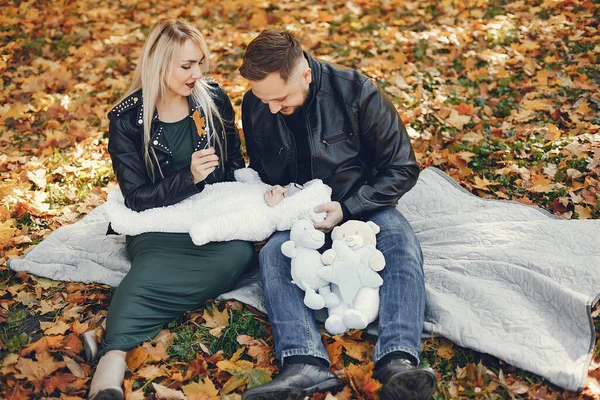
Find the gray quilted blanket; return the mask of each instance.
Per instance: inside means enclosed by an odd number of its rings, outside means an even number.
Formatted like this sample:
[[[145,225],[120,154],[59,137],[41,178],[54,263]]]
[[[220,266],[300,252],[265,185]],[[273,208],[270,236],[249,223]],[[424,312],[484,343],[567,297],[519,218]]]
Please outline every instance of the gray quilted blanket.
[[[557,218],[539,209],[509,201],[481,199],[468,193],[441,171],[434,168],[423,169],[416,187],[402,198],[398,207],[411,223],[421,242],[425,260],[425,275],[427,294],[426,333],[444,336],[458,345],[496,356],[510,364],[535,373],[566,389],[579,390],[583,387],[591,359],[595,336],[590,311],[600,297],[600,220],[568,220]],[[58,280],[105,283],[116,287],[129,268],[122,236],[105,236],[107,224],[104,206],[100,206],[77,223],[57,229],[22,258],[9,261],[10,268]],[[255,268],[243,278],[235,289],[222,295],[222,299],[236,299],[265,311]]]

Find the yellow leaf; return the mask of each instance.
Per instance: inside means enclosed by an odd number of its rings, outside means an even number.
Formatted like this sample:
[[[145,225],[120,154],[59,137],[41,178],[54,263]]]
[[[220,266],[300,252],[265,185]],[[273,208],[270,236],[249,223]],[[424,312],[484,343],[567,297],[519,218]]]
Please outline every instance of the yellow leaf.
[[[57,323],[51,322],[40,322],[40,329],[47,335],[62,335],[68,330],[70,326],[63,321],[58,321]]]
[[[221,312],[217,309],[213,307],[212,311],[204,310],[203,317],[205,321],[205,326],[210,328],[223,327],[227,327],[229,324],[229,313],[227,308]]]
[[[40,308],[34,310],[42,315],[59,309],[63,307],[62,303],[54,304],[49,300],[41,300],[39,304]]]
[[[218,327],[212,328],[209,332],[211,335],[217,338],[220,338],[222,335],[222,330],[226,327],[220,326]]]
[[[556,140],[560,138],[562,133],[560,129],[556,126],[554,124],[548,123],[547,126],[548,131],[547,132],[545,136],[545,140],[551,141]]]
[[[181,387],[184,393],[188,396],[188,400],[220,400],[219,392],[216,388],[213,383],[209,378],[205,378],[201,383],[192,383]]]
[[[27,104],[18,104],[8,109],[8,111],[0,115],[1,119],[4,120],[11,118],[16,120],[17,119],[21,118],[24,114],[32,109],[31,105]]]
[[[524,100],[523,103],[523,107],[528,110],[541,111],[545,111],[550,109],[552,107],[546,101],[538,99],[533,99],[535,100]]]
[[[548,84],[548,79],[550,75],[549,71],[545,69],[541,69],[536,75],[535,79],[538,84],[542,86],[547,86]]]
[[[20,303],[26,306],[28,306],[31,304],[37,303],[36,297],[33,293],[22,291],[23,292],[19,292],[15,297],[15,300]]]
[[[436,355],[441,358],[446,360],[450,360],[455,357],[454,356],[454,345],[451,341],[443,340],[438,348],[436,352]]]
[[[581,205],[576,205],[574,206],[574,210],[578,215],[580,220],[581,219],[590,219],[592,218],[591,211],[589,208]]]
[[[60,285],[60,282],[52,280],[47,278],[43,278],[32,275],[31,278],[36,282],[36,286],[39,286],[43,288],[43,289],[54,288]]]
[[[146,352],[150,358],[154,362],[166,360],[169,357],[167,353],[163,342],[159,342],[154,345],[154,347],[151,343],[147,342],[142,345],[142,347]]]
[[[158,366],[154,365],[147,365],[137,371],[137,375],[141,376],[147,380],[152,380],[157,377],[163,376],[167,376],[167,373],[159,368]]]
[[[531,179],[533,186],[527,189],[528,190],[533,192],[544,193],[549,192],[553,190],[554,186],[550,180],[546,176],[542,175],[534,175]]]
[[[522,109],[516,113],[511,113],[510,119],[515,122],[526,122],[536,118],[536,115],[532,110]]]
[[[16,220],[14,219],[9,219],[0,225],[0,243],[7,243],[10,239],[14,237],[17,231],[16,227]]]
[[[488,186],[493,183],[484,178],[486,177],[482,178],[475,176],[474,178],[475,184],[474,182],[473,187],[483,190],[489,190]]]

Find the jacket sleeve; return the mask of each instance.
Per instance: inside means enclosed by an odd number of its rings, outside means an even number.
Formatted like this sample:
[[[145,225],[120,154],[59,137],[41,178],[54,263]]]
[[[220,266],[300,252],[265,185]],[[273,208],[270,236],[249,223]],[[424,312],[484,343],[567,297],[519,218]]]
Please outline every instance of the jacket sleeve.
[[[398,200],[416,184],[419,173],[419,168],[405,127],[394,106],[382,90],[373,83],[370,79],[366,79],[362,88],[358,105],[359,109],[358,128],[361,141],[373,163],[371,167],[376,171],[373,179],[360,187],[349,197],[343,200],[342,204],[349,213],[348,217],[356,218],[384,207],[395,206]]]
[[[223,122],[225,130],[224,135],[226,141],[227,157],[225,165],[225,180],[230,181],[234,181],[234,171],[241,168],[245,167],[245,162],[240,150],[241,142],[238,130],[235,123],[235,114],[230,99],[221,87],[217,85],[217,94],[218,98],[216,100]]]
[[[141,137],[135,138],[141,134],[141,130],[129,128],[129,124],[124,119],[110,112],[109,117],[109,139],[108,148],[112,161],[113,168],[127,207],[135,211],[142,211],[151,208],[175,204],[192,195],[200,192],[202,185],[195,186],[193,178],[190,168],[185,168],[174,174],[161,179],[159,171],[153,182],[146,168],[141,150]]]
[[[250,96],[252,96],[248,91],[244,96],[242,104],[242,122],[245,141],[246,150],[249,160],[249,167],[257,171],[262,181],[268,183],[268,178],[265,172],[260,156],[258,152],[254,134],[252,127],[250,115],[252,113]]]

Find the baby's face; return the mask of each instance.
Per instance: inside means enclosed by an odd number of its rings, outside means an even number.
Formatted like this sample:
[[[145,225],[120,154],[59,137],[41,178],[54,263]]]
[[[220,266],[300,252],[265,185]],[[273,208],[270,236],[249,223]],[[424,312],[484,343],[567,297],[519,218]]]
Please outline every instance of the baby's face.
[[[272,207],[276,205],[282,201],[288,195],[289,191],[290,185],[283,186],[275,185],[268,190],[264,195],[264,199],[268,206]]]

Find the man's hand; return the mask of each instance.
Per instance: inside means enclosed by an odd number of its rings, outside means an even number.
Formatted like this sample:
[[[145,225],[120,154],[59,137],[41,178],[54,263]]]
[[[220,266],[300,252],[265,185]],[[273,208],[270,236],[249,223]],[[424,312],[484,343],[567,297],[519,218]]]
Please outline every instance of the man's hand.
[[[219,160],[218,156],[215,153],[215,149],[211,147],[211,148],[200,150],[192,153],[191,158],[191,163],[190,168],[193,176],[194,184],[196,184],[206,179],[206,177],[212,173],[218,166]]]
[[[322,222],[314,223],[314,228],[324,232],[329,232],[343,220],[343,212],[340,203],[336,201],[332,201],[315,207],[314,211],[317,213],[326,212],[326,218]]]

